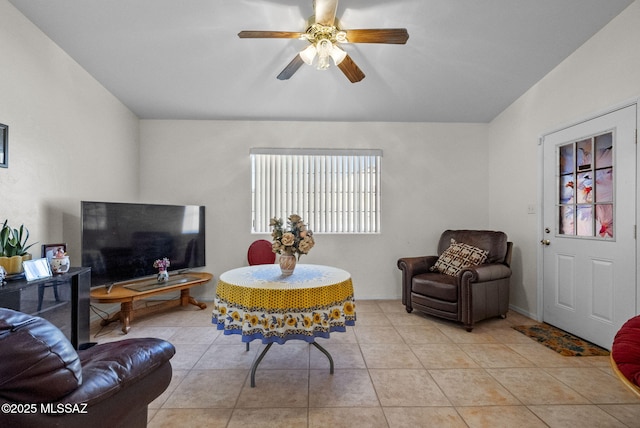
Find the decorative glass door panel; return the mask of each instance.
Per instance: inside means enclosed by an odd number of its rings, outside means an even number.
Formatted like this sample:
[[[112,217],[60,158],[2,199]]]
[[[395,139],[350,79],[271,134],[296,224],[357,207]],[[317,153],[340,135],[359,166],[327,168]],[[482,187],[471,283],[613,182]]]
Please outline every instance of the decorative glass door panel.
[[[613,223],[614,219],[614,202],[613,198],[614,180],[613,153],[613,132],[608,132],[596,136],[562,145],[557,149],[558,183],[557,211],[558,215],[558,235],[564,235],[605,239],[612,239],[614,235]]]

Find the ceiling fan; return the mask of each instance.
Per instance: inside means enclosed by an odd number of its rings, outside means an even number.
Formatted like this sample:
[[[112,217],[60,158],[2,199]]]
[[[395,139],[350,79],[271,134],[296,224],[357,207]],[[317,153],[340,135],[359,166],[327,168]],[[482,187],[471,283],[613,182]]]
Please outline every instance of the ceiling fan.
[[[305,63],[311,66],[316,60],[316,65],[319,70],[324,70],[330,67],[329,57],[353,84],[364,79],[365,75],[346,52],[338,46],[342,43],[366,43],[405,44],[410,36],[405,28],[344,30],[339,28],[336,17],[338,0],[313,0],[315,15],[310,18],[306,32],[264,31],[242,31],[237,35],[241,38],[295,38],[308,41],[310,45],[296,55],[277,77],[280,80],[287,80]]]

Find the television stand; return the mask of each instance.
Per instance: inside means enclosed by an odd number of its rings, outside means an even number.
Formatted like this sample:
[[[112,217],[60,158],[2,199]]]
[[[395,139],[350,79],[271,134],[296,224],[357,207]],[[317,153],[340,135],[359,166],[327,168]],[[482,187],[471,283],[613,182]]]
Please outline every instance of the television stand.
[[[213,278],[212,274],[204,272],[190,272],[171,276],[167,281],[159,282],[154,278],[150,279],[142,279],[119,283],[109,288],[109,293],[107,287],[98,287],[91,290],[90,296],[92,301],[109,304],[120,303],[121,307],[120,311],[100,323],[104,326],[116,321],[121,321],[123,333],[127,334],[131,327],[131,323],[135,317],[150,313],[159,311],[168,307],[194,305],[204,310],[207,305],[198,301],[190,295],[190,288],[207,283]],[[164,301],[155,305],[134,308],[134,302],[158,295],[180,290],[180,299]]]
[[[91,269],[87,267],[73,267],[67,273],[57,274],[46,278],[30,281],[19,279],[8,281],[4,286],[0,286],[0,306],[40,317],[49,321],[61,330],[70,341],[76,350],[88,344],[90,337],[89,293],[91,281]]]

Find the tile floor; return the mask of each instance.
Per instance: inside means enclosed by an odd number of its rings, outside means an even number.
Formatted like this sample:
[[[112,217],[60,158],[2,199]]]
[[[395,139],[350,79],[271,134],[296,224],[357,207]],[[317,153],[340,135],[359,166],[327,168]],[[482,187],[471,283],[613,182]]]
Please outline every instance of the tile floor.
[[[330,376],[328,359],[316,348],[298,340],[273,346],[256,371],[256,388],[250,388],[250,367],[264,345],[254,342],[247,353],[238,336],[224,336],[211,323],[211,309],[200,310],[194,307],[176,308],[135,320],[129,334],[124,337],[117,322],[103,328],[94,323],[91,341],[104,342],[130,337],[160,337],[173,343],[178,351],[171,362],[175,372],[169,388],[149,406],[149,427],[352,427],[574,427],[640,427],[640,401],[615,378],[610,369],[608,357],[563,357],[509,327],[535,322],[512,311],[506,319],[494,319],[478,323],[471,334],[458,325],[415,312],[408,315],[399,301],[357,301],[357,326],[317,341],[333,355],[336,373]]]

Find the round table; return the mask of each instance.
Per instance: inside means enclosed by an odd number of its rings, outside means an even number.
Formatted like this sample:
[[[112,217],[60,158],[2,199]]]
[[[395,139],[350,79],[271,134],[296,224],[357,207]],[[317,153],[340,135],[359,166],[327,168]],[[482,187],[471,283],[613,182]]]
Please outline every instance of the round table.
[[[217,286],[212,315],[212,321],[225,335],[238,334],[246,344],[257,339],[268,345],[252,367],[251,386],[255,386],[254,374],[257,366],[273,343],[283,344],[290,339],[304,340],[314,345],[329,358],[332,374],[333,372],[333,360],[328,352],[315,342],[315,338],[329,338],[331,332],[345,332],[347,326],[355,325],[356,316],[352,282],[350,274],[342,269],[319,265],[298,264],[291,276],[283,276],[278,265],[258,265],[239,268],[228,271],[220,275]]]

